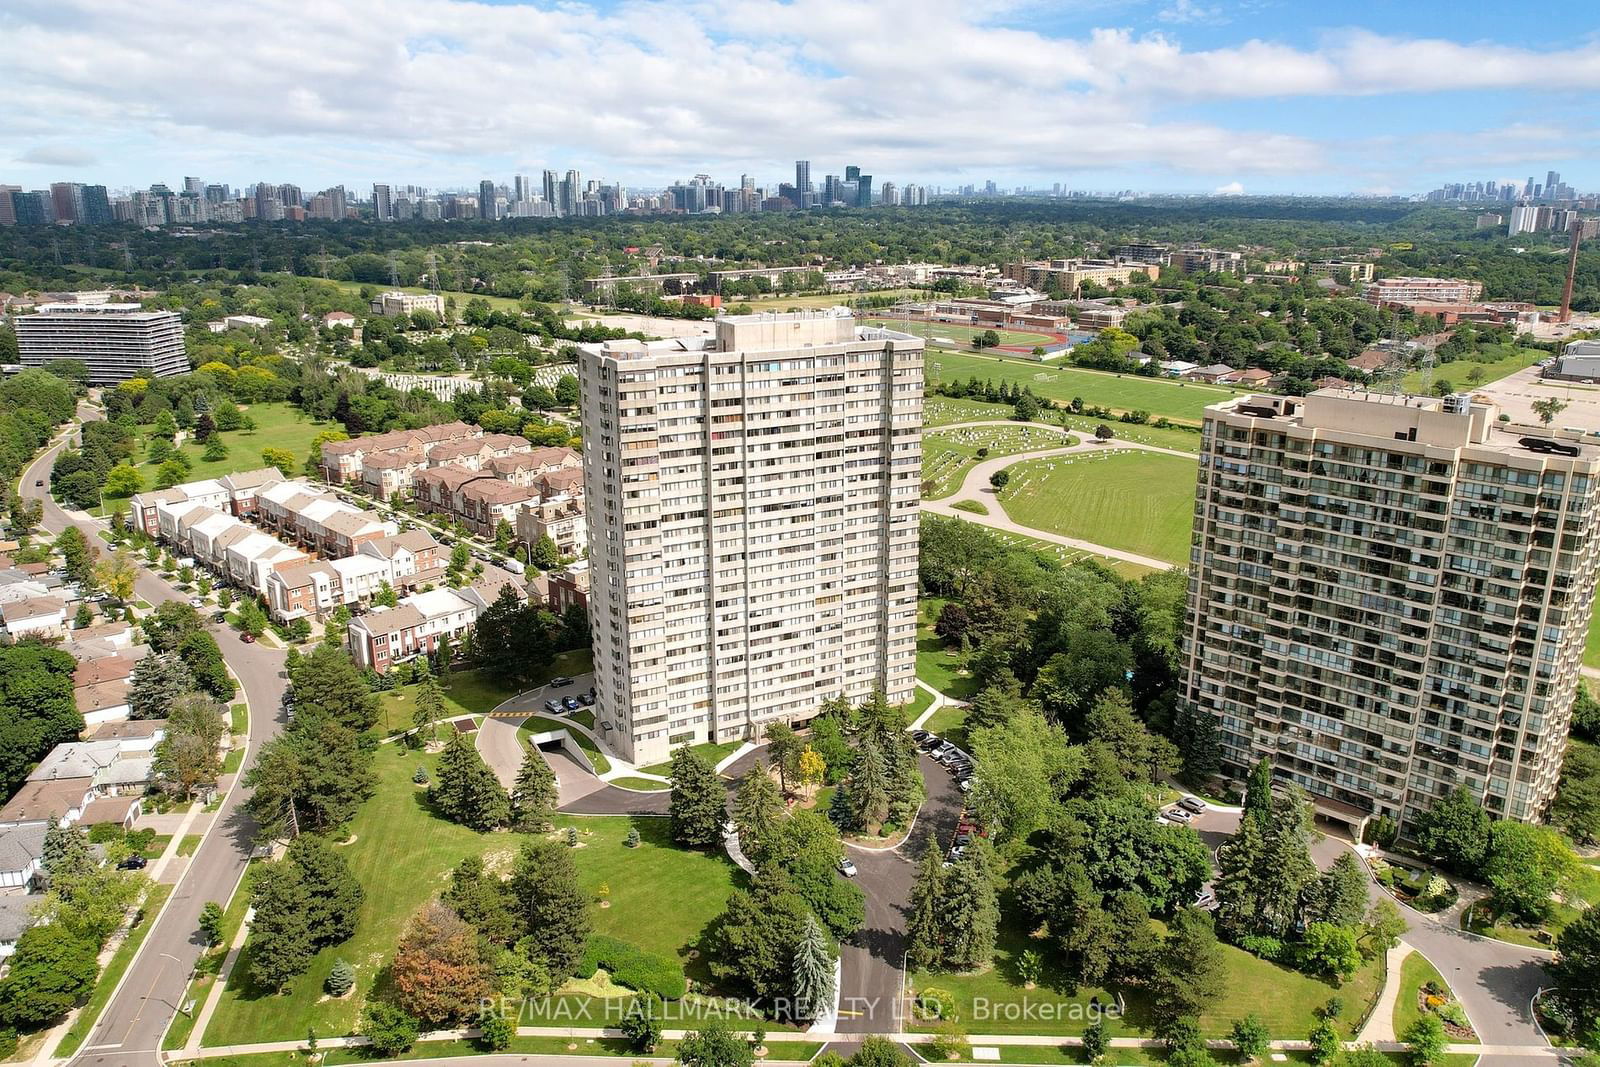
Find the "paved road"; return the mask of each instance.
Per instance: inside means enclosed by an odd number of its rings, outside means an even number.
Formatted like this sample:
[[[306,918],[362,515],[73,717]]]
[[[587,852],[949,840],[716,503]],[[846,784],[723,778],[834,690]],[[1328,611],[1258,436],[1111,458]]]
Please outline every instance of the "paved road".
[[[1399,903],[1400,910],[1411,927],[1404,938],[1435,966],[1456,992],[1483,1044],[1544,1046],[1545,1042],[1533,1021],[1530,1005],[1534,993],[1549,980],[1542,966],[1551,954],[1469,934],[1455,925],[1456,912],[1445,922]],[[1193,824],[1213,850],[1238,827],[1239,813],[1210,810],[1196,817]],[[1315,860],[1325,870],[1351,847],[1346,839],[1327,833],[1311,848]],[[1483,1057],[1480,1067],[1515,1064],[1516,1058]],[[1369,882],[1369,898],[1375,900],[1388,896],[1373,882]]]
[[[160,1040],[181,1002],[191,973],[204,947],[197,934],[199,912],[207,901],[228,902],[249,859],[255,829],[240,807],[250,792],[240,784],[229,793],[194,858],[73,1063],[85,1067],[156,1067]],[[263,744],[282,728],[283,653],[259,644],[243,644],[233,631],[212,627],[224,657],[239,678],[251,707],[249,762]],[[43,500],[45,528],[56,533],[70,525],[77,525],[97,548],[105,545],[96,536],[98,524],[69,517],[48,498],[49,470],[60,444],[48,449],[22,473],[22,494]],[[185,597],[155,575],[141,568],[136,585],[137,596],[152,604]],[[99,417],[92,409],[81,408],[82,416]]]

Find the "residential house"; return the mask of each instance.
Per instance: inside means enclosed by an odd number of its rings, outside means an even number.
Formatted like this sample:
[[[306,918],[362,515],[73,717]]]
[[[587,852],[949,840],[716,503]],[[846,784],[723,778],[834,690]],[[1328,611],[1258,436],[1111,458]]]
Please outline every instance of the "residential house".
[[[448,557],[443,548],[428,531],[418,529],[364,542],[360,547],[360,553],[387,560],[390,566],[391,582],[396,590],[403,593],[440,580],[445,572]]]
[[[220,510],[227,508],[231,495],[230,490],[216,480],[206,479],[157,490],[135,494],[129,501],[129,523],[153,537],[161,534],[157,520],[157,508],[163,505],[175,505],[185,503],[197,504]]]
[[[378,608],[352,621],[349,628],[349,642],[352,655],[359,666],[384,672],[397,663],[406,661],[419,655],[431,655],[444,635],[457,641],[475,620],[479,610],[476,604],[448,589],[437,589],[406,597],[393,609]]]
[[[518,539],[528,545],[535,545],[543,536],[549,536],[563,556],[576,557],[582,555],[588,545],[587,526],[583,497],[563,493],[548,496],[536,501],[524,504],[517,513],[515,526]]]
[[[418,472],[414,478],[413,491],[413,500],[420,510],[452,516],[458,511],[457,495],[463,486],[475,481],[496,481],[490,474],[452,465],[447,465]]]
[[[530,452],[534,447],[528,439],[520,435],[502,434],[496,433],[477,438],[438,443],[428,447],[427,454],[431,466],[455,465],[474,470],[482,470],[493,460]]]
[[[581,479],[582,456],[570,448],[540,447],[528,451],[492,459],[485,467],[499,479],[523,486],[533,486],[545,475],[558,470],[578,470]]]
[[[1256,388],[1265,388],[1274,376],[1271,372],[1261,368],[1247,368],[1233,372],[1218,380],[1228,384],[1240,384]]]
[[[42,870],[43,843],[50,825],[44,821],[35,821],[0,828],[0,901],[14,899],[4,894],[19,892],[26,893],[34,889]],[[0,955],[4,955],[5,932],[0,929]]]
[[[515,529],[519,508],[537,498],[537,492],[531,488],[520,487],[494,479],[481,479],[464,484],[456,494],[455,517],[480,536],[491,537],[502,520]]]
[[[336,484],[352,481],[360,481],[365,459],[372,455],[396,451],[425,449],[428,445],[482,436],[481,428],[460,421],[408,430],[395,431],[342,441],[324,443],[322,450],[321,474],[326,481]]]
[[[95,796],[92,779],[86,777],[73,779],[27,780],[5,805],[0,808],[0,828],[21,823],[42,821],[61,822],[71,825],[76,823],[89,803]]]
[[[256,496],[261,491],[285,480],[285,476],[276,467],[265,467],[252,470],[232,473],[217,480],[229,492],[229,510],[235,516],[243,518],[253,515],[256,510]]]
[[[360,476],[363,490],[381,500],[388,501],[410,492],[417,473],[428,468],[429,460],[426,454],[419,450],[398,450],[393,452],[375,454],[365,458]]]
[[[1182,375],[1185,379],[1210,384],[1215,384],[1222,381],[1235,372],[1233,368],[1225,364],[1216,364],[1208,366],[1196,368]]]
[[[51,596],[36,596],[18,600],[0,602],[0,618],[3,622],[5,634],[13,641],[31,637],[47,638],[63,636],[67,630],[67,604],[63,599]]]

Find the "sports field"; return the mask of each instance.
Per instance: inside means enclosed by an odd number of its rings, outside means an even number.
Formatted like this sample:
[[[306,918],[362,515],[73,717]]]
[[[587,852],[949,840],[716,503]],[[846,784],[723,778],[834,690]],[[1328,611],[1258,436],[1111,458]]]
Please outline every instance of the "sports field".
[[[1106,407],[1118,412],[1139,410],[1199,424],[1205,407],[1233,397],[1240,392],[1224,387],[1088,370],[1056,364],[963,353],[939,351],[927,353],[925,364],[927,381],[966,381],[974,377],[980,381],[1009,382],[1030,386],[1035,395],[1066,405],[1076,396],[1086,404]]]
[[[972,340],[988,331],[990,327],[961,325],[948,323],[888,318],[872,318],[866,324],[910,333],[931,341],[942,338],[954,341],[959,346],[970,346]],[[1061,343],[1050,333],[1005,329],[995,329],[1000,344],[1031,348],[1035,346],[1046,347]]]
[[[925,499],[940,499],[956,492],[968,471],[980,461],[977,452],[987,448],[986,458],[1063,447],[1076,443],[1077,439],[1065,434],[1041,427],[1020,424],[1013,426],[988,426],[926,432],[923,438],[923,480],[934,484],[924,492]]]
[[[1010,482],[999,496],[1011,519],[1033,528],[1181,564],[1188,558],[1196,475],[1196,463],[1179,457],[1141,452],[1112,452],[1024,461],[1010,468]]]

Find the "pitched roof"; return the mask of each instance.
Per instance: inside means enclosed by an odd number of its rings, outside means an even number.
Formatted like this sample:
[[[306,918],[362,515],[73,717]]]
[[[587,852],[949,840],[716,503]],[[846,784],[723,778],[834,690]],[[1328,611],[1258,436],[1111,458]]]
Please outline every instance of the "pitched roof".
[[[79,687],[99,684],[107,681],[128,678],[140,657],[123,654],[116,655],[94,659],[80,660],[75,667],[73,677],[74,686]]]
[[[134,720],[130,719],[103,723],[90,734],[89,740],[129,740],[150,738],[165,731],[167,719],[146,719]]]
[[[23,823],[15,826],[0,828],[0,871],[17,871],[26,868],[42,856],[43,843],[49,827],[45,821]],[[0,900],[11,899],[0,895]]]
[[[87,777],[68,779],[27,781],[0,810],[0,822],[18,822],[59,819],[69,811],[79,807],[92,786],[92,779]]]
[[[41,895],[33,894],[0,896],[0,943],[13,943],[35,924],[36,920],[33,909],[44,899]]]
[[[39,619],[49,618],[58,614],[64,615],[66,605],[61,599],[53,597],[32,597],[25,599],[0,603],[0,616],[8,626]]]
[[[220,479],[222,485],[231,490],[254,489],[264,485],[273,484],[284,480],[284,476],[276,467],[264,467],[252,470],[231,473]]]

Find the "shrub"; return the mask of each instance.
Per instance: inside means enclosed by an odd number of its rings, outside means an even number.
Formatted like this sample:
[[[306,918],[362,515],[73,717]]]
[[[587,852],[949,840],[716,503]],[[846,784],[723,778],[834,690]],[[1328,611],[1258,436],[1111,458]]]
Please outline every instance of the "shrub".
[[[0,1060],[9,1060],[16,1054],[18,1047],[18,1035],[16,1030],[10,1027],[0,1028]]]
[[[918,992],[914,1005],[914,1012],[919,1018],[927,1020],[936,1019],[954,1019],[955,997],[948,989],[929,985]]]
[[[935,1035],[928,1045],[936,1059],[969,1059],[971,1054],[971,1047],[964,1030],[952,1020],[945,1020],[940,1023]]]
[[[1444,1021],[1461,1028],[1470,1029],[1471,1024],[1464,1010],[1460,1004],[1452,1001],[1444,1004],[1436,1009],[1436,1014]]]
[[[515,1033],[512,1023],[491,1007],[485,1007],[480,1014],[478,1024],[480,1032],[479,1041],[482,1047],[489,1051],[502,1051],[508,1048]]]
[[[630,827],[626,839],[626,846],[630,848],[638,848],[640,845],[640,836],[637,828]]]
[[[579,975],[591,976],[602,967],[620,984],[641,993],[653,994],[665,1000],[680,1000],[688,990],[681,967],[676,960],[648,952],[622,940],[602,935],[595,935],[590,937],[578,970]]]
[[[1458,897],[1458,890],[1447,879],[1435,874],[1429,880],[1422,891],[1412,903],[1420,911],[1430,912],[1441,910],[1454,904]]]
[[[1262,959],[1273,962],[1279,961],[1285,955],[1285,946],[1279,938],[1263,935],[1249,935],[1240,939],[1239,946],[1246,951]]]
[[[345,959],[339,958],[331,970],[325,982],[325,991],[330,995],[336,997],[342,997],[349,993],[355,984],[356,976],[353,968]]]
[[[429,776],[425,766],[419,764],[412,777],[413,783],[420,785],[426,785],[429,781]]]

